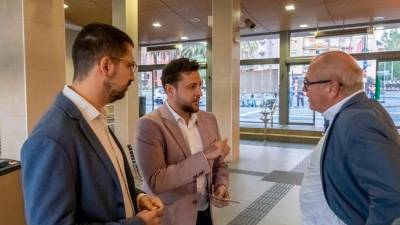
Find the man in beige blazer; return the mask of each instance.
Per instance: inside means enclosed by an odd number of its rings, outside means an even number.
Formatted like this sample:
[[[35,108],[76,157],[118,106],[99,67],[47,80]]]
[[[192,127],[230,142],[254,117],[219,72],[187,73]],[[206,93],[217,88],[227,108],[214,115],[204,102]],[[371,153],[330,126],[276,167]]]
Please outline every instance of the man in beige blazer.
[[[230,150],[226,139],[221,140],[216,119],[213,114],[199,110],[199,101],[202,94],[201,87],[202,81],[198,72],[199,65],[196,61],[182,58],[170,62],[164,69],[161,78],[163,86],[167,94],[167,101],[161,106],[139,120],[137,127],[136,152],[139,169],[144,179],[144,190],[159,196],[165,205],[165,210],[162,225],[213,225],[211,206],[222,207],[227,205],[229,178],[228,169],[224,159]]]

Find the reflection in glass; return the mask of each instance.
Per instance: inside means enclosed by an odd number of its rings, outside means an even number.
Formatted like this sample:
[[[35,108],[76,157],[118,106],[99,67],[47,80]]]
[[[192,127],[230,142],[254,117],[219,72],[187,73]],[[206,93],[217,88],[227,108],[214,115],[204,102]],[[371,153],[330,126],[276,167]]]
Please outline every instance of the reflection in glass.
[[[141,47],[141,65],[168,64],[171,60],[179,58],[184,57],[196,60],[200,64],[206,63],[207,47],[207,42],[201,41],[203,42],[187,42],[179,44],[174,44],[166,46],[161,46]]]
[[[275,58],[279,58],[279,36],[277,35],[269,35],[265,36],[247,37],[241,38],[240,45],[240,59],[252,59]]]
[[[271,119],[273,123],[279,123],[279,106],[278,102],[279,96],[279,65],[275,64],[269,65],[251,65],[241,66],[240,83],[240,121],[241,125],[252,126],[251,124],[258,123],[263,123],[260,118],[262,117],[261,113],[263,109],[269,110],[273,110]]]
[[[384,27],[375,28],[373,34],[360,34],[340,36],[317,38],[314,37],[314,32],[299,32],[291,33],[290,44],[290,57],[307,56],[314,56],[329,51],[337,50],[344,51],[348,53],[364,53],[373,52],[396,51],[400,51],[400,31],[399,24],[391,24]]]

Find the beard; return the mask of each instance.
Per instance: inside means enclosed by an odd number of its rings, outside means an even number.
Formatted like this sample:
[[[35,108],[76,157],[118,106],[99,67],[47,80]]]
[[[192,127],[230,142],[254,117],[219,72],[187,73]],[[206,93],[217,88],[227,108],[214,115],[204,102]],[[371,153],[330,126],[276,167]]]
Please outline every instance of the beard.
[[[191,113],[195,113],[199,111],[198,101],[196,101],[197,103],[194,107],[194,103],[196,102],[186,103],[188,102],[182,102],[181,107],[181,108],[184,112]]]
[[[112,103],[118,100],[123,98],[128,88],[131,83],[131,81],[129,81],[127,85],[124,87],[119,87],[114,84],[113,83],[111,79],[107,79],[109,80],[104,81],[104,85],[107,92],[109,96],[109,103]]]

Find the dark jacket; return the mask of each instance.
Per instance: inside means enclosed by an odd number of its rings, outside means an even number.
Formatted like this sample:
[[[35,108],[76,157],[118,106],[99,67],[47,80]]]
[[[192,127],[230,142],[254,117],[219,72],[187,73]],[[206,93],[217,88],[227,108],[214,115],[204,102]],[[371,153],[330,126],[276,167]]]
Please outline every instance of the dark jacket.
[[[321,157],[321,172],[323,187],[328,204],[335,214],[348,225],[382,225],[391,224],[400,214],[400,138],[397,130],[392,120],[386,111],[378,102],[368,99],[363,92],[353,97],[342,107],[332,123]]]
[[[121,189],[117,174],[105,150],[77,107],[67,98],[63,94],[59,94],[54,104],[39,122],[29,138],[22,147],[22,179],[25,204],[26,218],[28,225],[44,225],[103,224],[117,224],[144,225],[144,221],[138,217],[125,219],[124,203]],[[137,195],[141,191],[135,188],[133,178],[124,154],[126,175],[132,199],[135,205]],[[114,138],[118,146],[122,149],[118,141]]]

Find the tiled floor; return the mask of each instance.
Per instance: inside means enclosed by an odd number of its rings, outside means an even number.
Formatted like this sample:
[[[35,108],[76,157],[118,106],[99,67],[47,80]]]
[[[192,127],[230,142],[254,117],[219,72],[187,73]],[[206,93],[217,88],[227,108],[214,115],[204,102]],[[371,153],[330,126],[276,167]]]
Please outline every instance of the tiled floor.
[[[261,180],[264,176],[275,170],[288,171],[302,171],[314,146],[310,145],[262,142],[243,140],[240,147],[240,161],[228,164],[231,168],[230,183],[230,191],[232,199],[240,201],[241,205],[232,203],[227,207],[215,210],[216,225],[301,225],[301,215],[299,205],[298,195],[300,187],[296,185],[269,182]],[[258,203],[266,202],[262,204]]]

